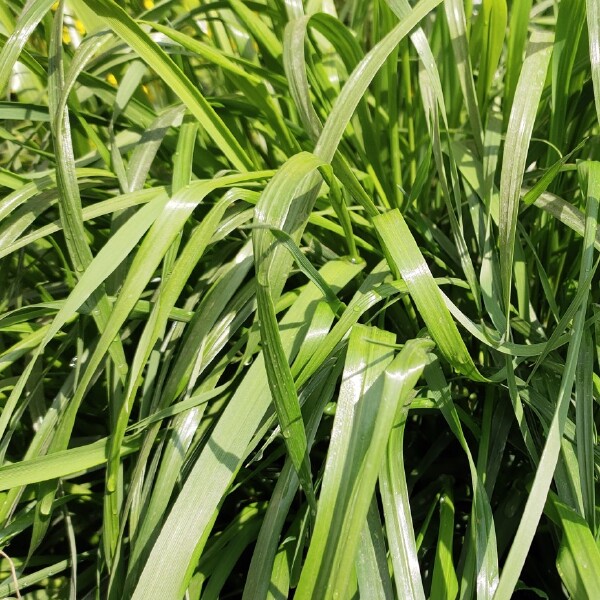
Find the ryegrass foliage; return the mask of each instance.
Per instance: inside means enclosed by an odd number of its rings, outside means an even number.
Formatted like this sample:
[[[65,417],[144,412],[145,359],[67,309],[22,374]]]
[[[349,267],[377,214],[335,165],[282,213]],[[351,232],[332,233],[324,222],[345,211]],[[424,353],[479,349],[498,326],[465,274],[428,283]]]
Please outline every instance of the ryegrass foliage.
[[[598,279],[600,175],[600,0],[347,0],[161,0],[6,0],[0,4],[0,597],[162,600],[228,598],[507,599],[513,596],[600,598],[596,480],[599,461],[595,422],[599,392],[600,321]]]

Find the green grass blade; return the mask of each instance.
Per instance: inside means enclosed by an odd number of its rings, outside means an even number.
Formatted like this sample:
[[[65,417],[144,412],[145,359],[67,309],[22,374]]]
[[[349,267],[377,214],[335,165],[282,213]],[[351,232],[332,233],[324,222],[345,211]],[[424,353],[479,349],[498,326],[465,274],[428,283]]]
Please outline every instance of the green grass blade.
[[[273,32],[261,18],[240,0],[227,0],[233,10],[244,23],[262,50],[268,54],[275,62],[279,62],[282,54],[282,47],[280,42]]]
[[[356,568],[359,591],[362,597],[371,598],[375,600],[390,600],[394,597],[388,567],[383,532],[377,506],[374,502],[372,502],[367,516],[367,520],[361,534],[360,542],[357,551]]]
[[[523,56],[526,44],[529,21],[529,14],[531,10],[532,0],[522,0],[519,2],[513,2],[510,8],[510,20],[508,38],[508,45],[506,66],[507,72],[505,78],[505,91],[503,105],[504,123],[508,122],[519,77],[523,64]]]
[[[404,465],[404,452],[403,443],[408,407],[405,407],[390,435],[382,467],[379,474],[379,487],[381,494],[388,542],[393,569],[395,586],[398,598],[412,598],[416,600],[424,600],[425,596],[418,558]]]
[[[477,591],[477,596],[483,598],[496,598],[495,593],[498,583],[498,553],[494,520],[489,500],[463,431],[462,425],[452,398],[450,387],[447,383],[439,362],[435,360],[425,368],[425,375],[431,394],[449,426],[465,453],[469,464],[474,493],[470,525],[471,531],[465,544],[475,543],[475,553],[470,552],[467,561],[463,575],[463,588],[469,589],[474,583]]]
[[[391,268],[398,271],[404,280],[418,309],[441,353],[456,370],[475,380],[484,381],[485,379],[479,372],[470,356],[454,322],[444,302],[439,289],[407,225],[399,211],[394,210],[373,219],[376,230],[382,241]]]
[[[600,122],[600,0],[587,0],[586,6],[587,12],[587,18],[589,37],[589,53],[591,65],[595,103],[598,122]]]
[[[316,513],[316,500],[314,494],[307,448],[306,432],[292,375],[281,342],[274,309],[274,300],[279,292],[277,278],[270,274],[274,265],[278,271],[280,266],[275,261],[276,238],[269,229],[256,229],[253,238],[253,242],[256,265],[258,314],[260,322],[263,351],[269,385],[288,451],[313,511]],[[316,158],[309,155],[295,155],[276,175],[266,187],[256,208],[255,215],[256,224],[281,229],[285,226],[290,207],[287,202],[281,201],[287,197],[284,192],[290,181],[288,173],[293,170],[294,176],[301,180],[306,176],[310,176],[321,163]]]
[[[562,198],[548,192],[544,192],[535,202],[535,206],[539,207],[550,214],[558,220],[581,236],[584,236],[585,224],[585,216],[582,211]],[[600,230],[596,234],[594,244],[596,249],[600,251]]]
[[[600,235],[594,204],[598,198],[599,32],[597,0],[307,0],[61,0],[0,0],[0,201],[0,480],[0,544],[11,559],[0,557],[0,587],[9,594],[8,566],[13,560],[26,595],[174,600],[241,596],[246,600],[290,597],[479,598],[525,594],[587,596],[596,594],[590,538],[598,535],[596,475],[600,465],[594,409],[600,396],[598,278]],[[377,376],[362,401],[348,374],[351,365]],[[423,369],[424,384],[407,385]]]
[[[557,499],[554,493],[550,492],[547,505],[547,511],[562,529],[562,538],[557,558],[557,569],[568,592],[573,598],[593,598],[600,594],[600,551],[592,533],[587,524],[577,512]]]
[[[593,385],[594,361],[594,349],[591,334],[587,328],[583,335],[577,366],[576,379],[576,407],[577,451],[578,465],[585,518],[592,532],[597,531],[595,526],[596,520],[595,509],[596,503],[594,470],[594,452],[595,440],[593,412],[594,408]]]
[[[213,515],[229,486],[242,461],[249,451],[249,445],[271,402],[263,360],[260,356],[252,365],[215,427],[207,443],[190,473],[166,521],[147,561],[134,592],[132,599],[178,600],[187,585],[187,571],[190,558],[199,541],[204,539],[213,523]],[[311,321],[317,303],[322,295],[316,287],[309,284],[280,323],[280,327],[283,347],[291,354],[301,343],[305,330],[303,323]],[[321,271],[322,275],[334,289],[341,287],[354,277],[359,269],[351,263],[329,263]],[[173,561],[167,565],[164,560],[165,553],[173,557]],[[243,420],[239,418],[241,409],[245,416]]]
[[[22,591],[30,586],[37,584],[58,573],[61,573],[70,567],[71,567],[71,559],[64,559],[66,560],[59,561],[47,567],[41,569],[32,574],[21,577],[17,580],[19,588]],[[15,586],[10,578],[7,582],[3,582],[0,586],[0,594],[5,595],[4,598],[12,598],[8,594],[15,593],[16,586]],[[89,557],[89,554],[84,554],[85,557]]]
[[[466,102],[467,110],[477,152],[481,157],[483,145],[483,130],[481,122],[480,109],[478,105],[476,92],[469,52],[469,46],[466,30],[467,26],[464,6],[462,0],[446,0],[444,6],[452,43],[452,47],[458,71],[458,76],[463,96]]]
[[[566,132],[564,127],[570,94],[570,89],[574,84],[573,69],[578,50],[579,43],[585,22],[585,0],[567,0],[560,3],[556,23],[555,41],[552,56],[552,112],[549,141],[562,151]]]
[[[316,515],[316,499],[314,494],[305,428],[299,402],[290,368],[281,341],[279,334],[273,302],[268,285],[260,282],[260,273],[257,291],[258,314],[260,320],[261,336],[265,365],[271,393],[284,439],[291,459],[297,472],[299,480],[306,494],[313,511]]]
[[[46,238],[62,230],[62,224],[60,220],[56,220],[48,224],[33,228],[26,234],[22,235],[30,226],[37,215],[32,216],[31,211],[24,211],[23,214],[15,215],[15,220],[0,233],[0,259],[41,239]],[[82,208],[82,220],[87,221],[125,209],[152,202],[155,198],[162,197],[165,203],[168,197],[165,188],[158,187],[122,195]],[[53,203],[55,194],[53,190],[49,204]]]
[[[283,56],[285,69],[290,82],[290,92],[300,115],[301,120],[309,135],[313,140],[317,140],[322,130],[321,121],[316,112],[311,101],[311,97],[304,56],[304,45],[307,27],[311,16],[302,16],[292,20],[286,25]]]
[[[300,598],[312,598],[317,592],[325,598],[344,596],[349,584],[362,528],[365,522],[386,445],[398,406],[405,401],[419,378],[426,361],[426,350],[432,346],[428,340],[416,340],[407,344],[402,352],[394,361],[388,344],[395,338],[390,333],[355,325],[350,336],[342,385],[332,432],[332,442],[326,463],[315,528],[296,594]]]
[[[108,437],[91,444],[39,457],[0,467],[0,490],[6,490],[61,477],[66,477],[105,464],[107,459]],[[141,445],[140,437],[133,436],[124,440],[121,451],[124,456],[137,451]]]
[[[278,75],[265,69],[259,70],[254,63],[219,51],[210,45],[199,41],[172,28],[156,23],[149,23],[153,28],[169,37],[197,55],[218,66],[231,77],[235,84],[252,103],[255,107],[263,111],[266,116],[266,120],[275,132],[278,142],[282,144],[287,152],[298,151],[299,147],[286,124],[282,114],[272,94],[263,80],[271,80],[279,86],[286,84],[285,80]]]
[[[51,58],[54,67],[49,77],[49,107],[53,125],[54,144],[57,157],[57,180],[59,212],[66,244],[73,267],[78,276],[89,266],[93,258],[92,253],[86,239],[85,229],[83,223],[81,199],[77,182],[68,112],[61,106],[60,95],[64,85],[63,68],[63,54],[60,45],[63,26],[63,5],[55,13],[53,33],[50,46]],[[105,328],[110,311],[110,304],[101,288],[92,294],[87,302],[96,309],[93,313],[100,332]],[[122,370],[126,368],[124,352],[120,341],[114,341],[110,347],[110,352],[118,371],[122,374]]]
[[[479,61],[479,73],[477,83],[477,95],[480,108],[485,111],[488,97],[501,56],[507,25],[507,7],[506,0],[484,0],[478,18],[477,24],[481,29],[481,53]]]
[[[258,597],[268,597],[269,591],[274,582],[273,575],[278,572],[288,589],[290,581],[290,561],[282,556],[282,547],[278,551],[279,534],[283,528],[299,484],[295,470],[288,458],[279,476],[263,521],[252,558],[244,588],[243,600],[251,600]],[[316,378],[319,384],[315,386],[313,394],[317,407],[313,410],[305,410],[309,415],[306,429],[309,448],[313,444],[326,404],[333,396],[343,365],[340,359],[330,373],[328,369]],[[279,569],[288,568],[287,573],[280,573]],[[323,336],[315,336],[319,343]],[[286,542],[284,538],[282,544],[285,548]],[[334,316],[330,313],[331,321]],[[300,542],[302,549],[304,544]]]
[[[545,171],[540,179],[531,189],[527,190],[522,199],[525,204],[533,204],[547,189],[561,171],[563,167],[573,155],[579,151],[585,144],[588,140],[584,140],[572,151],[565,155],[553,164]]]
[[[179,97],[206,130],[234,167],[241,171],[246,171],[252,168],[252,163],[234,136],[197,88],[184,74],[179,68],[121,7],[111,0],[86,0],[89,7],[120,37],[152,68]]]
[[[139,144],[135,147],[127,166],[127,183],[130,191],[141,190],[147,177],[157,153],[168,132],[169,127],[173,127],[180,124],[185,112],[185,107],[177,106],[166,110],[157,117],[144,133]],[[185,155],[189,152],[193,152],[194,147],[193,140],[186,139],[186,148],[187,152],[183,153],[178,152],[176,156],[181,156],[181,161],[185,158],[191,162],[191,158]],[[179,191],[184,184],[177,185],[174,180],[173,185],[174,191]],[[184,183],[189,183],[189,177]]]
[[[432,579],[432,584],[430,596],[432,600],[443,599],[454,600],[458,593],[458,582],[453,562],[452,544],[454,536],[454,528],[455,512],[453,496],[451,489],[446,487],[440,498],[440,521],[438,539]]]
[[[514,540],[505,564],[495,598],[501,600],[511,598],[536,530],[552,480],[558,459],[573,385],[583,332],[587,301],[577,311],[573,325],[573,330],[554,414],[532,487]],[[600,163],[593,162],[589,164],[586,219],[583,256],[580,269],[580,285],[592,268],[594,242],[598,221],[598,206],[600,195]],[[584,288],[588,293],[590,288]]]
[[[0,96],[4,95],[14,65],[32,33],[38,24],[49,11],[53,3],[52,0],[35,0],[27,3],[27,9],[23,10],[14,30],[2,49],[0,53]]]
[[[333,159],[334,154],[341,139],[347,124],[350,120],[361,98],[378,71],[383,65],[389,55],[395,48],[425,16],[441,3],[441,0],[421,0],[412,10],[403,21],[399,24],[365,56],[345,85],[336,101],[335,105],[327,120],[314,152],[318,156],[329,162]]]
[[[500,263],[504,308],[507,319],[507,332],[508,334],[513,265],[515,249],[516,226],[519,204],[521,186],[526,165],[527,152],[551,55],[553,35],[542,32],[533,32],[530,38],[527,54],[521,73],[515,95],[516,99],[512,108],[506,136],[505,151],[501,174],[499,231]]]

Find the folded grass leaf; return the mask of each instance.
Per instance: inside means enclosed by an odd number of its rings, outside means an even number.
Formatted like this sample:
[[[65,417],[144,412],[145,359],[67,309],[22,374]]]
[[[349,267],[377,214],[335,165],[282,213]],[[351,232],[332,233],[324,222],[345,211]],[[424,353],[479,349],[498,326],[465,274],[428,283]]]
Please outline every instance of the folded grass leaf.
[[[389,333],[356,325],[351,332],[332,434],[333,441],[326,462],[315,528],[296,594],[301,598],[312,598],[316,592],[326,598],[344,596],[349,584],[361,533],[364,528],[378,472],[397,410],[407,399],[418,379],[427,360],[426,350],[431,344],[425,340],[409,342],[395,360],[389,345],[394,339]]]

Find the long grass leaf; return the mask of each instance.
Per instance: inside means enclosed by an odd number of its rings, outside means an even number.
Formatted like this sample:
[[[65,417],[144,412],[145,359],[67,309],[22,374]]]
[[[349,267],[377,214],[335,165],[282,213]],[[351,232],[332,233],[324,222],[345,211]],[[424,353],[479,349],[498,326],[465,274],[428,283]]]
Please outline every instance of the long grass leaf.
[[[132,597],[157,600],[178,599],[187,585],[187,574],[189,560],[200,539],[204,541],[213,521],[214,512],[222,499],[248,451],[248,447],[258,427],[268,410],[271,400],[262,357],[254,362],[237,392],[229,402],[187,479],[166,521],[146,563]],[[283,348],[290,354],[301,344],[305,330],[301,323],[310,320],[321,295],[317,288],[309,284],[280,323]],[[340,264],[330,263],[320,272],[333,288],[343,286],[360,270],[349,262],[344,269]],[[164,561],[165,552],[174,558],[174,562],[167,565]],[[239,420],[239,410],[243,410],[245,419]]]
[[[340,392],[332,436],[335,441],[328,455],[314,533],[297,591],[298,598],[312,598],[316,590],[326,598],[344,595],[349,583],[362,528],[365,522],[379,469],[398,406],[405,401],[416,383],[426,362],[426,350],[432,346],[428,340],[416,340],[406,345],[403,351],[393,362],[390,350],[385,344],[394,337],[388,333],[356,325],[350,337],[342,386]]]
[[[394,597],[387,562],[383,531],[376,504],[372,502],[370,507],[357,551],[356,568],[358,585],[361,596],[381,600],[391,599]]]
[[[503,109],[504,120],[507,124],[509,116],[512,109],[512,105],[520,73],[523,63],[523,56],[527,40],[527,32],[529,24],[529,14],[531,10],[532,0],[522,0],[521,2],[513,3],[510,8],[510,18],[508,38],[508,46],[506,66],[507,70],[505,78],[505,89]]]
[[[412,10],[403,21],[399,24],[369,52],[357,67],[341,92],[330,115],[325,123],[323,131],[315,148],[314,153],[328,162],[331,161],[344,131],[361,98],[369,85],[391,52],[410,31],[430,12],[439,4],[442,0],[421,0]]]
[[[399,211],[395,210],[374,218],[374,225],[382,241],[391,268],[398,271],[404,280],[418,309],[441,353],[456,370],[475,380],[484,381],[484,377],[479,373],[470,356],[429,269],[404,219]]]
[[[570,343],[555,410],[536,474],[517,532],[503,570],[495,597],[499,600],[511,598],[540,519],[559,456],[576,369],[583,332],[587,302],[584,302],[577,312],[574,320],[572,337]],[[594,241],[598,220],[598,206],[600,195],[600,163],[590,163],[587,196],[586,225],[583,256],[580,269],[580,283],[592,269]]]
[[[588,29],[589,35],[589,53],[591,65],[593,85],[597,119],[600,123],[600,2],[597,0],[587,0],[586,4]]]
[[[477,151],[482,156],[483,140],[483,130],[481,122],[480,109],[478,105],[476,92],[469,52],[469,47],[466,30],[467,26],[465,12],[463,4],[460,0],[446,0],[444,6],[452,43],[452,48],[456,61],[462,93],[466,103],[469,119]]]
[[[108,438],[104,438],[92,444],[47,455],[13,464],[0,467],[1,482],[0,489],[6,490],[61,477],[65,477],[97,467],[106,463],[107,458]],[[140,437],[131,437],[124,440],[121,451],[124,456],[132,453],[138,450],[141,444]]]
[[[24,7],[20,17],[10,37],[4,45],[0,54],[0,96],[4,95],[14,65],[32,33],[38,24],[49,11],[53,3],[52,0],[30,0]]]
[[[404,464],[404,431],[409,406],[405,406],[403,410],[397,418],[397,422],[390,435],[383,463],[379,475],[379,487],[381,494],[387,535],[396,589],[398,598],[412,598],[416,600],[425,600],[425,595],[418,557]]]
[[[596,530],[594,470],[594,450],[595,440],[593,410],[593,387],[594,353],[591,333],[587,329],[583,335],[577,366],[576,379],[576,416],[578,465],[585,518],[592,532]]]
[[[197,88],[189,80],[173,61],[137,24],[121,7],[111,0],[87,0],[88,6],[119,36],[153,69],[164,79],[165,83],[171,87],[218,145],[234,167],[241,171],[246,171],[252,168],[252,163],[234,136]]]
[[[562,538],[557,558],[557,568],[565,586],[572,597],[594,597],[600,593],[600,553],[592,532],[579,514],[556,498],[553,492],[550,492],[547,504],[547,512],[552,515],[562,529]]]
[[[452,551],[452,546],[455,512],[453,495],[450,489],[446,487],[440,497],[440,522],[436,553],[432,578],[431,595],[432,600],[437,598],[442,599],[454,600],[458,593],[458,582],[453,562]]]
[[[469,594],[474,583],[477,591],[477,596],[483,598],[496,598],[495,594],[498,584],[498,553],[494,520],[489,500],[466,439],[458,413],[451,396],[450,387],[447,383],[444,374],[438,361],[433,361],[425,368],[425,375],[431,393],[451,430],[456,437],[466,455],[469,465],[474,492],[470,526],[471,530],[467,538],[466,544],[475,543],[475,553],[469,551],[463,574],[461,596]]]
[[[512,108],[506,138],[506,150],[502,166],[500,189],[500,208],[499,229],[500,263],[504,308],[507,319],[507,329],[509,325],[510,304],[517,218],[521,188],[529,144],[551,55],[553,35],[541,32],[534,32],[530,37],[527,54],[521,73],[515,94],[516,100]]]

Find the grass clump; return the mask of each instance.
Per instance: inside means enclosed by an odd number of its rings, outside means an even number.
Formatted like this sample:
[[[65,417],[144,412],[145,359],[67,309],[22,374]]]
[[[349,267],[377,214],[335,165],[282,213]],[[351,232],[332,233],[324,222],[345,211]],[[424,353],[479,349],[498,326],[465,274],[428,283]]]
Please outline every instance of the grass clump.
[[[600,4],[597,0],[521,1],[402,0],[207,2],[200,1],[16,0],[0,5],[0,455],[0,597],[177,599],[212,598],[421,598],[600,597],[596,479],[598,464],[595,421],[598,397],[598,204],[600,197]]]

